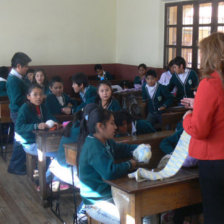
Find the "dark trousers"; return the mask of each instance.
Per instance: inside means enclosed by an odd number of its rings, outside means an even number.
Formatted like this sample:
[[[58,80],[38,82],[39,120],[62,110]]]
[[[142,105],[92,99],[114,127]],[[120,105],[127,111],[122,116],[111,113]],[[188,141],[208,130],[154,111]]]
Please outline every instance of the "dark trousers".
[[[13,150],[12,155],[10,161],[8,169],[12,171],[26,171],[26,154],[21,144],[15,140],[15,138],[14,137]],[[14,124],[15,125],[17,117],[17,113],[10,112],[10,116]]]
[[[202,194],[203,206],[204,220],[204,224],[223,224],[224,222],[224,218],[223,220],[224,214],[224,160],[199,160],[199,177],[201,190]]]

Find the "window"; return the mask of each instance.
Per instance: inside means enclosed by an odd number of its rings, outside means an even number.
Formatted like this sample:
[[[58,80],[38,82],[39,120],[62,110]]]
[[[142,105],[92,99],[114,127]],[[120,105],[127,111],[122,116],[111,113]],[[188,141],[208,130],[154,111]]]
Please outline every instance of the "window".
[[[164,52],[164,67],[168,64],[170,60],[179,55],[185,58],[187,67],[191,68],[196,69],[200,67],[200,53],[198,48],[198,44],[200,40],[208,36],[213,32],[224,32],[224,0],[215,0],[211,1],[201,0],[192,1],[173,3],[167,3],[165,6],[165,29]]]

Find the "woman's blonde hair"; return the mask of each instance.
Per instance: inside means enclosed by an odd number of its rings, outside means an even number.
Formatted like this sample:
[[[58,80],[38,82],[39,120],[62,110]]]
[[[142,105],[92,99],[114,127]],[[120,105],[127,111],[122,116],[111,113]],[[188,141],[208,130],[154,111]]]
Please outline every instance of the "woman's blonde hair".
[[[200,41],[199,45],[201,57],[201,72],[203,76],[208,76],[215,71],[218,71],[220,74],[223,81],[224,79],[224,33],[222,33],[216,32],[218,33],[214,33]]]

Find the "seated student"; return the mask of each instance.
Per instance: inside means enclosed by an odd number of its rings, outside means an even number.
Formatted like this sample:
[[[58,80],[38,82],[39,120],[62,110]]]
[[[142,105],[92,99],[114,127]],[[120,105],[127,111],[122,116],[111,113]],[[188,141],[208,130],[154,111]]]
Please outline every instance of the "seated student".
[[[44,95],[46,95],[50,94],[50,91],[47,78],[45,71],[42,69],[36,69],[34,73],[34,83],[36,83],[40,85],[43,89],[44,93]]]
[[[84,202],[87,214],[94,218],[96,220],[103,223],[112,224],[120,223],[118,210],[114,204],[111,191],[111,186],[104,182],[103,180],[108,180],[115,179],[127,174],[131,169],[136,168],[137,164],[135,160],[132,159],[132,153],[137,146],[138,145],[119,144],[113,140],[116,128],[112,112],[98,108],[92,111],[86,119],[82,121],[80,128],[80,134],[78,142],[78,150],[80,150],[80,154],[78,162],[79,168],[80,189],[80,193]],[[119,159],[126,159],[129,161],[118,163],[114,162]]]
[[[138,135],[156,132],[156,131],[149,121],[143,120],[134,120],[131,116],[127,111],[118,111],[120,112],[115,112],[114,115],[115,123],[117,127],[116,133],[116,137],[121,137],[133,135]]]
[[[120,105],[117,99],[113,98],[112,93],[113,93],[112,90],[111,84],[107,81],[103,80],[102,82],[101,80],[98,86],[98,96],[96,100],[96,102],[101,108],[109,110],[114,112],[115,111],[120,111],[121,109]]]
[[[64,114],[68,114],[66,115],[72,114],[75,109],[77,105],[76,101],[71,99],[69,96],[64,93],[63,92],[63,83],[60,77],[58,76],[54,76],[56,77],[53,77],[50,83],[50,86],[51,94],[48,94],[46,100],[46,106],[50,112],[51,114],[55,115]]]
[[[168,107],[172,105],[173,101],[173,97],[171,93],[169,93],[165,86],[162,85],[157,82],[157,75],[155,71],[153,70],[148,70],[146,74],[146,83],[143,85],[142,90],[142,97],[143,101],[147,103],[147,113],[148,111],[147,119],[152,125],[161,124],[161,113]]]
[[[28,69],[24,78],[24,80],[28,87],[29,88],[32,84],[34,80],[34,70],[32,69]]]
[[[134,87],[137,88],[141,88],[142,86],[145,82],[145,77],[147,70],[147,66],[145,64],[141,64],[138,66],[138,70],[139,76],[136,76],[134,80]]]
[[[45,122],[48,120],[53,120],[54,122],[54,126],[55,124],[58,129],[59,126],[54,117],[50,114],[48,109],[47,109],[43,103],[43,89],[38,84],[34,84],[29,88],[27,96],[28,102],[23,104],[19,110],[15,128],[15,137],[16,141],[22,145],[25,152],[26,152],[33,155],[37,155],[37,145],[35,142],[35,134],[32,132],[35,130],[43,130],[49,128],[49,127]]]
[[[171,91],[175,88],[173,87],[177,87],[176,98],[178,102],[179,103],[181,99],[186,98],[194,98],[194,92],[197,87],[199,82],[198,77],[194,70],[188,69],[186,67],[186,63],[185,59],[179,56],[177,56],[177,57],[173,59],[175,73],[170,80],[170,82],[168,86],[167,87],[169,91]]]
[[[103,68],[101,64],[96,64],[94,67],[94,69],[97,74],[96,79],[99,80],[111,80],[113,79],[112,75],[108,72],[103,70]]]
[[[9,69],[7,67],[3,66],[1,67],[0,68],[0,96],[7,96],[7,93],[6,84],[9,71]]]
[[[75,93],[79,93],[80,96],[82,100],[81,104],[76,107],[76,112],[83,109],[86,105],[90,103],[94,103],[96,102],[97,94],[97,89],[94,87],[88,84],[88,77],[83,73],[78,73],[73,76],[72,77],[72,86]]]
[[[166,71],[167,72],[162,73],[162,74],[158,82],[163,85],[167,86],[169,84],[170,80],[175,72],[174,69],[174,62],[175,61],[171,60],[168,65]]]

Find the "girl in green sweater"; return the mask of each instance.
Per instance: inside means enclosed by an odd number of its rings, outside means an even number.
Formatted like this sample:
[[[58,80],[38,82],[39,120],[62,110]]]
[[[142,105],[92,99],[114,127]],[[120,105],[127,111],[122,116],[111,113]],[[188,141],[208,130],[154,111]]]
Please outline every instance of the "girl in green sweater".
[[[78,142],[78,150],[80,150],[80,154],[78,163],[79,167],[80,191],[82,197],[86,208],[86,212],[92,217],[100,222],[110,224],[120,223],[119,213],[118,210],[114,204],[111,192],[111,186],[103,181],[106,180],[115,179],[127,174],[130,169],[136,168],[137,164],[135,160],[132,159],[132,152],[138,145],[118,144],[113,140],[116,128],[112,112],[100,108],[96,108],[87,116],[81,121],[80,130],[80,134]],[[116,163],[114,162],[119,159],[127,159],[127,162]]]

